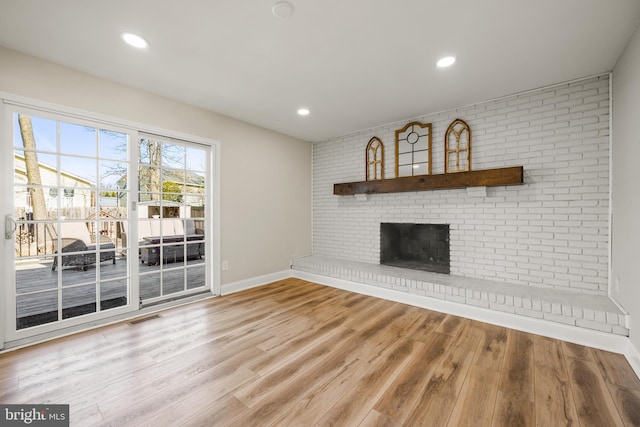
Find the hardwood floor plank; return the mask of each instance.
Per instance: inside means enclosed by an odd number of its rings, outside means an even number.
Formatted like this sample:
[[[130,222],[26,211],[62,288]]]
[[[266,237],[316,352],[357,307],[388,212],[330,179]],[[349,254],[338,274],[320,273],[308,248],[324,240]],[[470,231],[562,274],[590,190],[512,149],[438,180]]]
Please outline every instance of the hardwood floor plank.
[[[393,379],[424,345],[415,341],[400,340],[393,344],[386,356],[368,370],[366,375],[362,377],[348,394],[328,411],[326,415],[317,423],[318,426],[357,425],[363,420]]]
[[[503,364],[492,425],[497,426],[535,426],[534,385],[534,371],[533,336],[519,331],[509,330],[506,347],[505,359]]]
[[[163,408],[154,416],[139,424],[145,426],[155,426],[184,425],[188,422],[195,422],[194,417],[210,418],[213,411],[220,411],[219,402],[231,403],[237,406],[225,416],[230,417],[234,414],[239,413],[236,409],[243,411],[247,409],[245,405],[235,399],[231,400],[229,398],[235,390],[241,387],[247,383],[258,378],[256,374],[245,368],[242,368],[237,370],[231,375],[209,387],[206,387],[194,393],[190,393],[184,396]],[[218,414],[218,422],[226,419]]]
[[[415,330],[412,333],[408,338],[418,341],[424,342],[430,339],[430,333],[436,331],[440,324],[447,316],[446,314],[433,311],[425,311],[425,317]]]
[[[302,427],[315,425],[326,413],[329,409],[342,400],[345,395],[352,389],[357,381],[360,380],[368,368],[368,363],[356,359],[350,361],[325,382],[305,395],[284,414],[274,421],[274,425],[291,426],[298,426]]]
[[[287,360],[248,386],[242,388],[234,394],[239,400],[249,407],[253,406],[268,394],[281,386],[283,382],[290,381],[305,370],[311,369],[314,364],[319,362],[325,356],[332,352],[335,346],[353,338],[355,334],[354,331],[347,329],[337,329],[336,333],[328,334],[321,339],[317,340],[311,345],[306,347],[295,356]]]
[[[481,365],[473,364],[471,367],[460,392],[448,422],[446,425],[450,427],[466,426],[471,427],[491,425],[496,399],[500,375],[500,371],[489,369]]]
[[[437,427],[446,425],[451,415],[473,360],[475,347],[478,345],[483,331],[467,320],[463,320],[456,338],[447,350],[443,359],[436,369],[424,388],[420,393],[420,398],[404,423],[413,426],[432,426]]]
[[[592,353],[603,377],[608,383],[632,390],[640,391],[640,381],[623,355],[609,352],[597,349],[592,349]]]
[[[450,337],[438,332],[432,332],[430,338],[424,341],[424,345],[420,352],[410,362],[404,370],[396,377],[391,385],[386,389],[384,394],[374,407],[376,411],[399,423],[404,423],[421,397],[422,393],[437,367],[442,361],[451,342]]]
[[[260,344],[259,347],[266,352],[269,352],[292,341],[299,339],[300,337],[301,330],[318,333],[318,323],[306,318],[297,316],[293,317],[283,313],[285,320],[272,328],[272,337]],[[307,334],[312,336],[312,333]]]
[[[396,423],[385,416],[372,409],[358,426],[359,427],[401,427],[401,424]]]
[[[612,384],[608,386],[615,399],[614,400],[625,426],[640,426],[640,391],[633,389],[628,389]]]
[[[159,312],[155,319],[135,324],[121,322],[0,355],[0,402],[21,404],[69,403],[72,425],[154,426],[159,425],[220,426],[310,426],[333,425],[358,426],[470,425],[521,426],[533,425],[640,426],[640,382],[623,356],[406,305],[294,279],[286,279],[260,287]]]
[[[223,426],[226,420],[232,419],[246,411],[247,407],[238,400],[231,394],[224,399],[219,401],[215,404],[207,407],[186,420],[182,425],[193,427],[202,427]],[[145,426],[152,427],[156,427],[163,424],[149,423]]]
[[[89,426],[95,425],[102,421],[102,417],[97,405],[93,405],[89,407],[79,410],[74,406],[70,406],[70,415],[69,417],[71,426]]]
[[[97,402],[104,419],[103,425],[121,426],[130,425],[137,425],[144,421],[157,415],[161,410],[186,396],[199,393],[206,389],[210,389],[217,396],[217,386],[230,377],[237,375],[236,362],[232,359],[179,382],[170,387],[166,387],[158,391],[151,387],[147,388],[142,392],[135,393],[127,392],[126,396],[116,396],[109,400]],[[249,375],[255,375],[250,371],[242,369]]]
[[[406,307],[398,303],[393,303],[388,305],[373,318],[369,320],[363,328],[357,329],[364,340],[363,346],[360,350],[367,353],[360,356],[365,360],[371,362],[383,352],[389,343],[399,336],[406,325],[403,324],[402,319],[403,314]]]
[[[464,319],[458,316],[450,315],[446,315],[444,319],[440,323],[437,329],[437,331],[448,335],[455,336],[464,323]]]
[[[263,376],[285,364],[289,363],[290,360],[297,358],[299,354],[315,344],[325,342],[344,330],[341,326],[343,319],[336,319],[323,325],[319,325],[318,329],[312,328],[300,331],[295,338],[283,342],[279,345],[268,350],[260,357],[250,363],[249,368],[255,372]]]
[[[594,362],[590,362],[578,359],[567,358],[568,372],[571,380],[572,392],[575,400],[577,412],[581,425],[590,426],[622,426],[624,425],[605,382],[601,376],[598,367]]]
[[[359,330],[369,325],[371,319],[377,318],[377,316],[380,312],[386,310],[394,304],[393,302],[377,299],[365,305],[358,310],[353,309],[350,311],[351,315],[344,326],[352,329]]]
[[[260,401],[239,417],[231,421],[230,425],[238,426],[257,425],[263,425],[271,423],[289,412],[296,403],[332,377],[340,370],[354,360],[354,350],[362,345],[362,337],[357,335],[353,330],[345,329],[345,335],[342,340],[335,340],[334,351],[309,366],[295,377],[284,381],[277,386]]]
[[[480,324],[481,327],[484,333],[480,345],[476,351],[476,355],[474,360],[474,364],[482,366],[488,369],[499,371],[501,370],[507,343],[507,329],[503,327],[487,324]]]
[[[566,342],[562,342],[563,352],[565,357],[569,357],[579,359],[586,361],[595,361],[595,360],[592,354],[592,349],[588,347],[577,344]]]
[[[536,426],[573,426],[579,424],[563,354],[562,346],[559,341],[539,336],[534,336],[534,344],[535,360],[534,364],[535,374],[535,394]]]

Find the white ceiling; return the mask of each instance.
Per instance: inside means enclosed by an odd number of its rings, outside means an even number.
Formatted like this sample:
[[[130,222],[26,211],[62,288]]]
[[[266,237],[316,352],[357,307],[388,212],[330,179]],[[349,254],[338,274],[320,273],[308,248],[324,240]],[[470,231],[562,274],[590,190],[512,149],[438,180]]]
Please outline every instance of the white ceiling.
[[[296,12],[288,19],[277,19],[270,11],[276,0],[0,0],[0,45],[125,84],[307,140],[314,141],[530,89],[610,71],[640,20],[640,0],[291,0]],[[125,31],[137,33],[149,40],[150,47],[143,52],[125,45],[118,36]],[[434,62],[444,55],[455,55],[458,61],[448,70],[437,69]],[[295,111],[303,105],[312,111],[308,117],[298,117]]]

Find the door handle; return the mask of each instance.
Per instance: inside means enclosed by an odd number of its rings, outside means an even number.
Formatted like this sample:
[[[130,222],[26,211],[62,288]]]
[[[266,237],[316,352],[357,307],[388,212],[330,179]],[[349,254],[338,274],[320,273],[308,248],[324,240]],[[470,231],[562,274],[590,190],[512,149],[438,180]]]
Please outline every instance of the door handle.
[[[17,224],[13,219],[12,215],[10,214],[6,214],[5,217],[5,239],[9,240],[13,238],[13,234],[14,234],[17,228]]]

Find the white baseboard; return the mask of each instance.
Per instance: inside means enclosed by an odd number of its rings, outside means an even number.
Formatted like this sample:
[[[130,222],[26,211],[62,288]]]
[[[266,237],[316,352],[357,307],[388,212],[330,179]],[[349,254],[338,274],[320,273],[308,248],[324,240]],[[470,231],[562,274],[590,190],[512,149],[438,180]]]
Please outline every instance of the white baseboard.
[[[292,270],[292,276],[298,278],[333,287],[415,306],[514,329],[604,350],[626,355],[631,341],[626,337],[578,327],[487,309],[444,300],[397,291],[316,274]]]
[[[628,340],[625,356],[635,373],[640,379],[640,351],[632,344],[631,340]]]
[[[225,295],[260,286],[280,280],[292,277],[291,270],[282,271],[238,281],[227,284],[223,284],[221,287],[221,295]]]

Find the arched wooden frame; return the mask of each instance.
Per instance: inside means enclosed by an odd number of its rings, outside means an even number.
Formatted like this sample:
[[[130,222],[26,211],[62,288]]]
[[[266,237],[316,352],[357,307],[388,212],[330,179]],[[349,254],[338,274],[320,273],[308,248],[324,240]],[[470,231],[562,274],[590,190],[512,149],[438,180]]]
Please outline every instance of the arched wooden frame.
[[[366,151],[366,181],[384,179],[384,145],[380,139],[374,136],[368,143]]]
[[[445,173],[450,173],[471,171],[471,130],[468,124],[464,121],[460,119],[455,119],[449,126],[445,134],[445,146],[444,155]],[[453,134],[453,140],[450,138]]]
[[[395,167],[396,177],[420,175],[430,175],[432,172],[432,127],[431,123],[410,122],[401,129],[395,130],[396,150]]]

